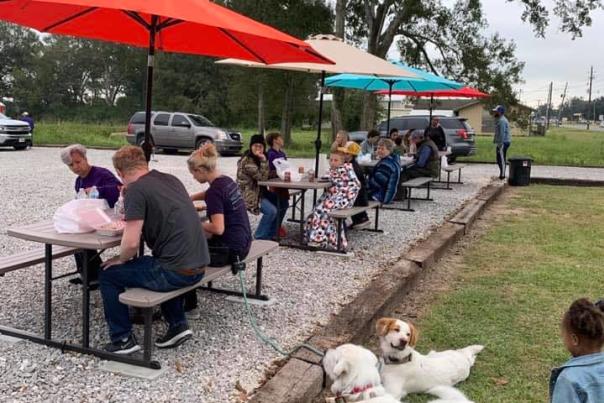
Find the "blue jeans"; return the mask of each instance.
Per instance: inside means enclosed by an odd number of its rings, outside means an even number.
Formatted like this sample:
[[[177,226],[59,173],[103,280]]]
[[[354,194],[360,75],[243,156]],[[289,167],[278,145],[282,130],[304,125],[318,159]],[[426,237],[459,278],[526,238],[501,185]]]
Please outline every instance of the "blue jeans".
[[[262,217],[255,233],[255,239],[273,240],[276,236],[277,226],[280,226],[284,218],[289,206],[288,200],[283,198],[280,201],[280,212],[277,211],[277,195],[269,192],[266,196],[261,198],[260,206],[260,210],[262,214]]]
[[[128,261],[120,265],[113,266],[105,270],[100,270],[99,277],[100,289],[103,301],[105,316],[109,329],[111,341],[116,342],[130,336],[132,328],[128,312],[128,306],[119,302],[119,294],[130,288],[138,287],[160,292],[171,291],[191,285],[201,280],[204,275],[187,276],[165,269],[161,266],[158,260],[150,256],[145,256]],[[187,324],[184,311],[183,296],[161,303],[161,312],[171,328]]]

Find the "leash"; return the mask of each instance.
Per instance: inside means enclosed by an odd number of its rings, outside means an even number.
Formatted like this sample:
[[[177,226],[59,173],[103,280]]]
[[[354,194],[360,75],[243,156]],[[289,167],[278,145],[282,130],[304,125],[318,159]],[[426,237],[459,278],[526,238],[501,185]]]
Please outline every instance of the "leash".
[[[305,348],[323,359],[325,353],[312,345],[306,343],[302,343],[296,346],[289,352],[286,351],[280,346],[276,340],[264,334],[258,327],[256,319],[253,314],[247,297],[247,293],[245,285],[245,281],[243,275],[243,271],[245,267],[245,264],[238,261],[233,267],[238,266],[237,272],[240,282],[241,290],[247,315],[256,336],[260,341],[285,357],[289,357],[296,353],[299,350]],[[314,362],[300,358],[296,359],[315,365],[320,365]]]

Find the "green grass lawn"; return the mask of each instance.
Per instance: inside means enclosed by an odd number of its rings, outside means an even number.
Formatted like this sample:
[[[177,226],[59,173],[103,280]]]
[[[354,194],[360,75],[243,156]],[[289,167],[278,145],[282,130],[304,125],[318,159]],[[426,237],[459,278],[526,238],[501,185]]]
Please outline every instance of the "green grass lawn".
[[[500,214],[492,227],[464,253],[461,273],[451,291],[439,297],[418,323],[422,333],[420,345],[422,351],[482,343],[487,347],[479,356],[469,379],[460,386],[476,402],[547,402],[550,369],[566,361],[569,356],[559,339],[559,323],[562,315],[572,301],[580,297],[588,297],[592,300],[604,295],[604,271],[604,203],[604,189],[539,186],[533,186],[517,190],[506,209],[507,213]],[[427,398],[415,396],[409,402],[425,402]]]
[[[536,164],[555,165],[590,166],[604,166],[604,132],[589,131],[569,129],[551,129],[546,137],[514,137],[508,155],[529,155],[534,158]],[[113,133],[125,132],[127,125],[97,124],[89,124],[73,122],[40,122],[36,124],[35,141],[38,145],[58,145],[70,144],[78,142],[90,147],[113,147],[117,148],[127,143],[122,136],[109,136]],[[316,131],[295,129],[292,134],[292,143],[286,149],[289,156],[296,157],[314,157],[314,141],[316,137]],[[477,154],[469,158],[459,159],[474,161],[495,161],[494,148],[491,136],[477,136]],[[331,143],[331,130],[324,130],[322,136],[323,143],[322,152],[327,152]],[[251,135],[255,133],[255,129],[243,129],[245,150]]]
[[[523,137],[517,136],[512,138],[512,144],[508,152],[508,156],[517,155],[528,155],[534,158],[536,164],[551,165],[586,166],[604,166],[604,131],[591,131],[562,128],[549,129],[547,136],[539,136]],[[477,154],[468,158],[460,158],[460,160],[477,161],[495,161],[495,151],[491,136],[477,136]]]

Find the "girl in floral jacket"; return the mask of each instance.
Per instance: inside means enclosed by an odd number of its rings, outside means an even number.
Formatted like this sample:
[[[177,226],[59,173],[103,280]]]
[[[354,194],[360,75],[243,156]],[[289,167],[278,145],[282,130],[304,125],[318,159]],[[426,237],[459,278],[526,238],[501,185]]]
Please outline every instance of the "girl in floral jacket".
[[[334,210],[348,208],[352,207],[360,189],[360,183],[351,164],[345,162],[345,158],[344,154],[337,152],[330,155],[330,166],[329,175],[331,182],[331,186],[327,188],[317,203],[316,207],[306,220],[305,229],[305,238],[309,246],[337,249],[337,225],[335,220],[327,214]],[[343,248],[347,248],[347,241],[344,231],[341,232],[341,244]]]

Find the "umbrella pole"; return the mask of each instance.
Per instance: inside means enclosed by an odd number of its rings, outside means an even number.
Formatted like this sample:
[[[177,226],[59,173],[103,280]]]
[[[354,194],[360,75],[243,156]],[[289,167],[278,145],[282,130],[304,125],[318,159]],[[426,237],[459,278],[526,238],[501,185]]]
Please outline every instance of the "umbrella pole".
[[[395,82],[391,81],[387,84],[389,84],[389,98],[388,102],[387,121],[387,127],[386,134],[389,138],[390,126],[391,106],[392,98],[391,99],[392,94],[392,88],[394,83]]]
[[[317,137],[314,143],[315,145],[316,156],[315,157],[315,178],[319,177],[318,176],[319,170],[319,162],[321,146],[322,146],[321,137],[323,109],[324,92],[325,80],[325,71],[322,71],[321,74],[320,91],[319,104],[318,125],[317,132]],[[314,190],[313,195],[313,205],[317,204],[316,203],[317,195],[317,190]]]
[[[430,97],[429,114],[429,126],[431,125],[432,117],[433,99],[433,94],[431,94]]]
[[[153,77],[153,71],[155,48],[155,39],[158,16],[152,16],[151,23],[149,29],[150,36],[147,63],[146,99],[145,108],[145,135],[144,142],[142,146],[147,162],[149,162],[152,151],[152,147],[150,130],[151,122],[152,97]]]

